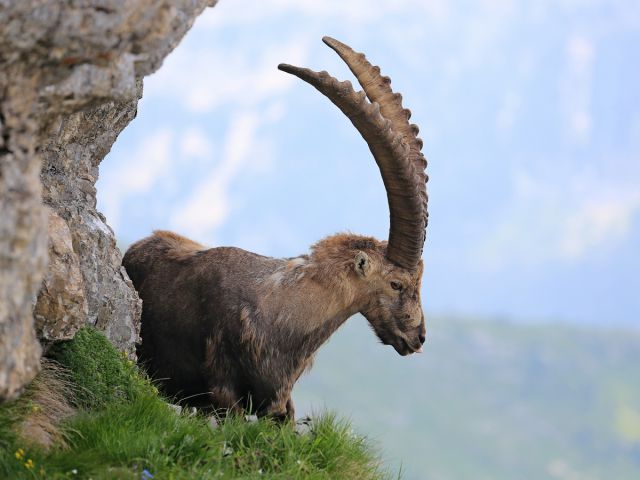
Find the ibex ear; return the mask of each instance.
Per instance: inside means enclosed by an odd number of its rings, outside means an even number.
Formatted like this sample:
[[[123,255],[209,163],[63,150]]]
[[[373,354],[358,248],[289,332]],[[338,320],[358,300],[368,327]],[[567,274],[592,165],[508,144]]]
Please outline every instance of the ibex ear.
[[[356,255],[354,260],[355,264],[355,270],[358,275],[365,277],[370,273],[371,269],[371,264],[369,256],[363,251],[359,251]]]

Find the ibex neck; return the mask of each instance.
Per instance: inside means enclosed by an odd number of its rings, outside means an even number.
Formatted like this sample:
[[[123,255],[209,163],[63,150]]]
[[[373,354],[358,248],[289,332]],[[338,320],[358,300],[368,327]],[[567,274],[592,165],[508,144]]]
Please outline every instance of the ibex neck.
[[[274,327],[286,337],[287,350],[298,352],[304,357],[309,357],[350,317],[362,309],[346,272],[337,267],[332,275],[327,275],[327,265],[318,266],[303,256],[288,261],[280,268],[266,279],[262,297],[265,302],[264,308],[274,313]]]

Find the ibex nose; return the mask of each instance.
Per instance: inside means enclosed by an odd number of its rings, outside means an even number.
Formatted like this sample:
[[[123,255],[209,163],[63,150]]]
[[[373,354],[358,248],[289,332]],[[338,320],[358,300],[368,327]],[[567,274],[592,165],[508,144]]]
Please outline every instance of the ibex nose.
[[[424,334],[420,334],[419,337],[419,339],[422,345],[423,343],[424,345],[426,338]]]

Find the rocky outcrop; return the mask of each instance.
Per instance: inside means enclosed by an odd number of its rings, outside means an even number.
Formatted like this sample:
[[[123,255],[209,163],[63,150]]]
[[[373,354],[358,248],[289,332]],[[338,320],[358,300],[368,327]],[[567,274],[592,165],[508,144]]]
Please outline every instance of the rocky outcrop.
[[[61,0],[0,0],[0,401],[15,397],[36,372],[41,351],[34,332],[34,311],[41,339],[52,341],[70,337],[81,324],[89,323],[101,328],[118,348],[132,354],[138,331],[140,302],[121,264],[113,233],[96,207],[95,184],[100,163],[123,128],[135,117],[137,104],[142,92],[142,78],[156,70],[206,5],[214,5],[217,0],[92,0],[74,3]]]
[[[43,200],[69,227],[74,253],[77,257],[88,312],[79,322],[72,318],[66,320],[54,315],[47,319],[48,324],[89,323],[103,330],[118,348],[133,355],[134,343],[138,337],[138,321],[140,314],[140,302],[121,264],[121,256],[116,246],[113,232],[107,225],[105,219],[96,209],[96,185],[99,163],[109,150],[119,133],[135,116],[140,89],[132,78],[132,98],[126,97],[120,101],[114,100],[55,118],[49,125],[47,130],[41,132],[42,142],[42,166]],[[57,291],[59,297],[69,297],[76,288],[71,281],[62,285],[68,291]],[[52,253],[51,262],[65,263],[64,259]],[[36,308],[47,298],[41,294]]]

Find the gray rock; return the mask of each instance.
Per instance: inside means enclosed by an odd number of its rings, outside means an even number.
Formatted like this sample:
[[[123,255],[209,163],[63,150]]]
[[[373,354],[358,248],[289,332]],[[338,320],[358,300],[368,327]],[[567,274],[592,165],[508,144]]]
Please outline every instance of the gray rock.
[[[5,47],[0,39],[0,401],[17,397],[25,384],[35,376],[39,368],[40,348],[35,336],[32,311],[34,301],[44,275],[47,262],[47,217],[41,202],[41,185],[39,180],[40,162],[36,152],[36,138],[37,124],[33,116],[37,87],[37,74],[27,65],[4,65]],[[5,31],[5,22],[0,12],[0,32]]]
[[[37,336],[43,343],[55,340],[71,339],[86,320],[88,312],[83,279],[81,275],[78,256],[73,249],[71,232],[66,222],[55,213],[50,211],[48,224],[49,258],[49,268],[42,285],[34,311]]]
[[[34,331],[34,301],[39,333],[44,340],[53,341],[69,337],[82,322],[102,329],[117,347],[133,356],[141,307],[139,299],[122,267],[112,231],[96,208],[95,184],[100,163],[123,128],[135,117],[138,100],[142,93],[142,78],[156,70],[207,5],[213,6],[217,0],[95,0],[83,2],[69,2],[62,0],[0,0],[0,402],[15,397],[37,372],[41,350]],[[54,211],[54,238],[49,245],[50,269],[47,273],[47,215],[42,201]],[[70,275],[68,285],[59,280],[65,271]]]
[[[217,417],[213,415],[211,416],[210,416],[208,420],[208,424],[210,427],[210,428],[214,430],[218,428],[219,426],[219,422]]]
[[[42,133],[42,153],[43,159],[42,178],[44,190],[42,199],[67,222],[71,232],[74,250],[78,255],[88,308],[88,314],[84,321],[103,330],[116,347],[133,356],[135,343],[138,337],[138,327],[141,305],[136,293],[121,265],[120,253],[116,247],[114,235],[102,216],[96,209],[96,194],[95,185],[98,175],[98,165],[111,146],[120,131],[134,118],[138,97],[137,93],[134,98],[123,102],[111,101],[92,108],[62,116],[49,123],[49,129]]]
[[[295,432],[299,435],[306,435],[312,433],[313,429],[312,428],[312,418],[307,416],[296,421],[294,428]]]
[[[174,404],[168,404],[169,407],[178,415],[180,415],[182,412],[182,406]]]

